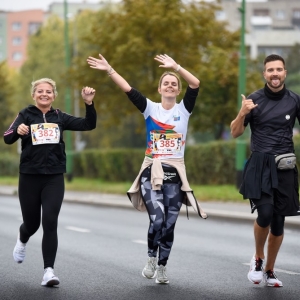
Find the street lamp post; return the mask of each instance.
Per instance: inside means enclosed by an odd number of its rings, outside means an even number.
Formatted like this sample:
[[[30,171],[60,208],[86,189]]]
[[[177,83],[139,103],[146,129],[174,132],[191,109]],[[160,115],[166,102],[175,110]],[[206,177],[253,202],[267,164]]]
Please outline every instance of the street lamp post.
[[[246,11],[245,0],[242,0],[242,5],[240,9],[241,15],[241,28],[240,45],[239,66],[238,89],[238,111],[241,106],[241,101],[242,99],[241,94],[245,94],[246,86],[246,61],[245,38],[245,19]],[[237,174],[236,172],[237,177],[236,179],[237,187],[239,187],[242,181],[242,176],[246,158],[246,149],[247,141],[244,136],[237,137],[236,146],[236,168]]]
[[[69,39],[68,17],[68,5],[66,0],[64,0],[64,32],[65,54],[65,65],[67,70],[70,66],[70,60]],[[73,167],[72,146],[72,135],[71,131],[66,131],[65,138],[66,149],[67,161],[67,177],[68,181],[71,181],[73,176]],[[70,87],[66,84],[65,95],[65,111],[70,114],[71,114],[71,91]]]

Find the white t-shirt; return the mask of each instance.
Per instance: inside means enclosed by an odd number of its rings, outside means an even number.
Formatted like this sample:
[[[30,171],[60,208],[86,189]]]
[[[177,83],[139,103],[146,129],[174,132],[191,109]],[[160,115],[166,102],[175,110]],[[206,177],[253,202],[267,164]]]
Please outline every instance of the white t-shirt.
[[[184,154],[188,124],[190,114],[186,109],[182,100],[178,103],[176,103],[172,109],[168,110],[164,109],[161,103],[155,103],[147,98],[147,105],[145,110],[143,113],[145,119],[146,125],[147,143],[146,156],[153,158],[158,158],[162,159],[171,158],[183,158]]]

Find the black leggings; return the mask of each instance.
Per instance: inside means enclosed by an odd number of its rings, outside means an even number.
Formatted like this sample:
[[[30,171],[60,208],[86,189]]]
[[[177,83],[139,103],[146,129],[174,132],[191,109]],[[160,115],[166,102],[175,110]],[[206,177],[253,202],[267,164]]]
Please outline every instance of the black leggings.
[[[63,199],[64,195],[64,179],[63,174],[48,175],[34,174],[20,174],[19,179],[19,198],[23,219],[23,223],[20,227],[20,239],[22,243],[27,243],[29,239],[39,228],[41,221],[41,209],[42,211],[42,222],[43,230],[42,249],[44,264],[44,268],[50,267],[53,268],[56,255],[58,242],[57,231],[58,217]]]
[[[270,229],[272,234],[275,236],[280,236],[284,233],[284,228],[285,216],[279,215],[274,213],[274,208],[272,204],[262,204],[257,207],[258,216],[256,220],[257,224],[261,227],[265,228],[269,226],[270,224]]]

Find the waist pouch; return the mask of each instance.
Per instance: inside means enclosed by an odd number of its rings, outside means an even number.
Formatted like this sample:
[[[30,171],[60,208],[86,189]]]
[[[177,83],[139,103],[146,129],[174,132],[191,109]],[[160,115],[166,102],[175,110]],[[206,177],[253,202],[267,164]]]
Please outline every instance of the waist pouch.
[[[163,183],[179,183],[180,181],[180,177],[178,173],[176,168],[175,167],[167,166],[163,164],[162,167],[164,172],[164,176]]]
[[[296,162],[296,157],[294,153],[285,153],[287,154],[276,155],[275,158],[275,163],[278,169],[283,170],[287,170],[295,168]]]

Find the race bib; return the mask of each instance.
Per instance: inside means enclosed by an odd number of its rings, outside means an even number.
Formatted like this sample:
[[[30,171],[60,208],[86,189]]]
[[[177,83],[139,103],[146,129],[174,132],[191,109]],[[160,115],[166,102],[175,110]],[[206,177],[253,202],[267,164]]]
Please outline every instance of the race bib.
[[[160,133],[154,132],[156,133],[151,133],[152,145],[152,154],[174,154],[181,151],[182,143],[182,134],[178,133]]]
[[[60,137],[60,131],[58,125],[59,124],[49,123],[41,123],[39,124],[32,124],[31,127],[32,144],[34,145],[45,144],[54,144],[59,143]]]

